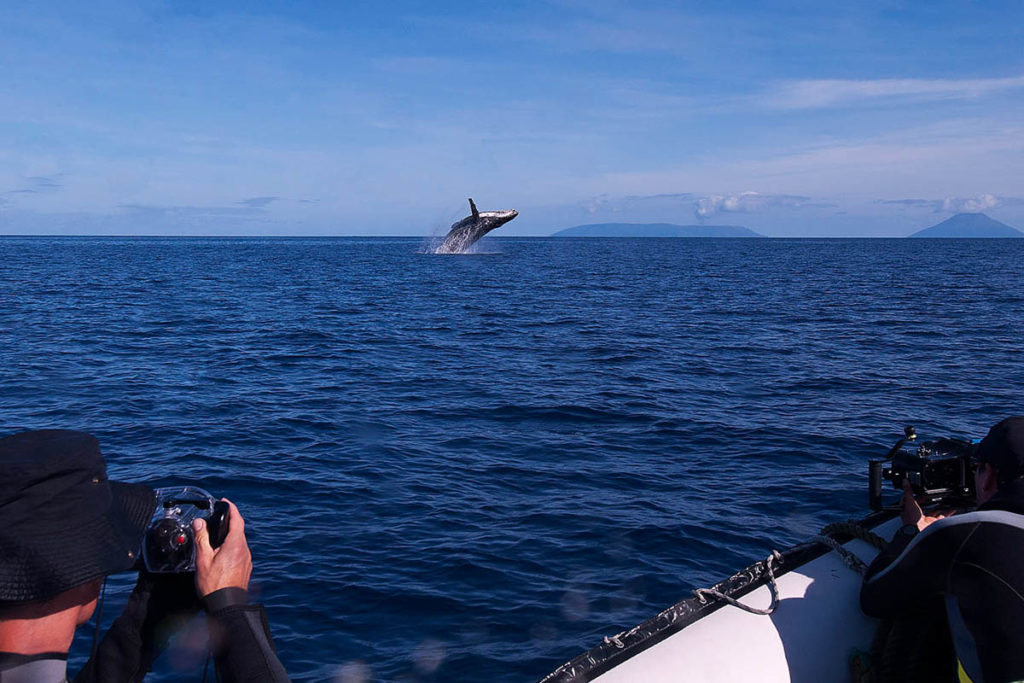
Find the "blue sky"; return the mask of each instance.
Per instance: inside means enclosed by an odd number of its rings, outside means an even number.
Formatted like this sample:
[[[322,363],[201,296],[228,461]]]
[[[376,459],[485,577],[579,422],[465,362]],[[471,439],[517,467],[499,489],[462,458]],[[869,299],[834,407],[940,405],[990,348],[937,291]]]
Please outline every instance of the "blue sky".
[[[535,235],[582,223],[656,221],[743,225],[772,236],[903,236],[963,210],[983,212],[1024,229],[1024,2],[626,2],[559,0],[543,2],[198,2],[3,2],[0,11],[0,233],[223,234],[427,234],[439,232],[466,213],[465,198],[473,195],[481,209],[517,208],[521,215],[500,234]]]

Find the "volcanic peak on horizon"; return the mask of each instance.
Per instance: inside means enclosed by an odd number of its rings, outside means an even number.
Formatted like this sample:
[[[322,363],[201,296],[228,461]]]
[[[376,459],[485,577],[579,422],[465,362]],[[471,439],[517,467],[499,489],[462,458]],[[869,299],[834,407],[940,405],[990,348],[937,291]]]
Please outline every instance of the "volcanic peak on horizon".
[[[909,235],[910,238],[1024,238],[1024,232],[991,218],[985,214],[979,213],[959,213],[942,222]]]

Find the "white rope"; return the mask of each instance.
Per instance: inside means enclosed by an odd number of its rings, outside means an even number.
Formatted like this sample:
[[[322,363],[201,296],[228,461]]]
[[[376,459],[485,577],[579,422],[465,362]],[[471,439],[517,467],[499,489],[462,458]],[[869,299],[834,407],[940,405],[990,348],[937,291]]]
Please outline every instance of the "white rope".
[[[866,574],[867,566],[861,559],[832,537],[824,535],[818,535],[813,540],[827,546],[836,552],[841,558],[847,567],[861,575]]]
[[[620,640],[619,636],[623,634],[619,634],[612,637],[605,636],[603,640],[604,640],[605,644],[612,644],[619,649],[621,649],[625,647],[624,643]]]
[[[779,602],[779,595],[774,574],[773,563],[782,564],[783,556],[777,551],[773,550],[771,555],[765,561],[765,571],[767,575],[767,584],[771,593],[771,602],[768,608],[764,609],[757,608],[741,603],[734,598],[714,589],[697,589],[692,592],[702,604],[708,604],[708,596],[716,598],[750,613],[760,615],[771,615],[777,607]]]
[[[783,557],[777,551],[772,551],[772,555],[765,560],[765,569],[767,576],[767,583],[772,595],[772,601],[768,608],[764,609],[755,608],[741,603],[734,598],[714,589],[702,588],[694,590],[694,594],[702,604],[707,604],[710,598],[716,598],[750,613],[761,615],[771,615],[778,606],[779,596],[774,574],[773,562],[781,565]],[[837,553],[847,567],[861,575],[865,574],[867,567],[866,563],[834,538],[824,535],[815,536],[813,540],[826,546]]]
[[[780,598],[774,572],[775,566],[782,565],[783,557],[778,551],[773,550],[771,555],[764,560],[764,569],[767,576],[766,583],[771,593],[771,603],[767,608],[762,609],[749,606],[722,592],[712,588],[698,588],[692,592],[702,605],[708,604],[711,599],[717,599],[755,615],[771,615],[777,609]],[[834,538],[824,534],[814,537],[813,541],[823,544],[838,554],[847,567],[861,575],[865,574],[867,566],[861,559]],[[875,540],[885,543],[869,531],[854,529],[848,533],[877,546]],[[612,644],[621,649],[624,645],[618,636],[604,637],[605,644]],[[831,530],[829,526],[824,531]]]

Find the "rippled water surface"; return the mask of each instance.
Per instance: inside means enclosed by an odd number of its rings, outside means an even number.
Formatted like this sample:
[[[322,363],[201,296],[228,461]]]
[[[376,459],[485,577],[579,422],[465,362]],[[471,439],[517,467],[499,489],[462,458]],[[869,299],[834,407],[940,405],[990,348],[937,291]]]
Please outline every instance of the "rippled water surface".
[[[0,432],[55,426],[82,429],[98,435],[115,477],[160,484],[193,483],[236,500],[246,518],[258,585],[284,663],[296,680],[531,681],[599,641],[764,555],[814,533],[825,523],[864,513],[867,458],[881,455],[909,421],[923,434],[979,436],[1000,417],[1022,411],[1024,324],[1024,240],[910,240],[490,239],[487,253],[461,256],[424,255],[419,239],[204,239],[0,238]],[[201,664],[182,642],[159,666],[153,680],[199,679]],[[108,624],[123,603],[131,578],[112,580],[104,619]],[[89,648],[86,626],[71,658],[73,670]]]

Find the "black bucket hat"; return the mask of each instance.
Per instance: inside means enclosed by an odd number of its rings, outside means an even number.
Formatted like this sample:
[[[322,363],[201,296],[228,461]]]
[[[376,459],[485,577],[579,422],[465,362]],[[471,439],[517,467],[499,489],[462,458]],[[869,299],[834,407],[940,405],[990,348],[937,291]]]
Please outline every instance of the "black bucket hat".
[[[67,430],[42,430],[19,433],[0,439],[0,605],[42,600],[109,574],[130,569],[136,564],[145,530],[153,514],[156,499],[152,489],[142,485],[108,481],[105,462],[96,439],[89,434]]]
[[[996,468],[1000,485],[1024,476],[1024,416],[1013,416],[1004,419],[992,427],[976,448],[973,455],[978,462],[990,464]]]

